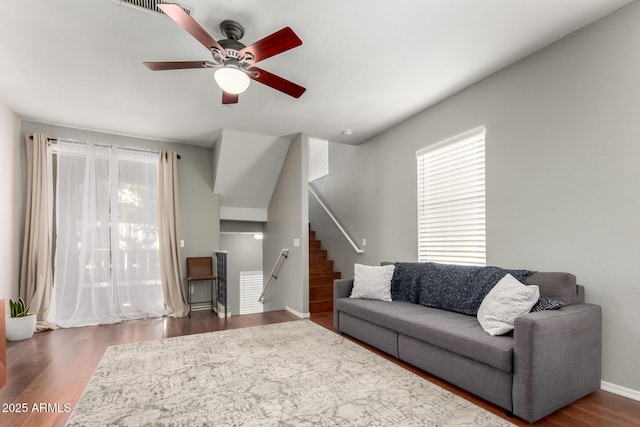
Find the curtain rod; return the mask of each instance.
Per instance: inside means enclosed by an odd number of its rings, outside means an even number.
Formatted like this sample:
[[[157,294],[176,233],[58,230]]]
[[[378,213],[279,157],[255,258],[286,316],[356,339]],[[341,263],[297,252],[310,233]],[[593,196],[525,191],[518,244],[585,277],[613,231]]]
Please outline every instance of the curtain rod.
[[[118,147],[126,150],[144,152],[152,152],[156,153],[159,151],[142,149],[131,147],[126,147],[118,146]],[[50,142],[58,142],[60,138],[55,138],[47,137],[47,141]],[[83,144],[84,143],[73,141],[67,140],[63,140],[63,141],[75,143],[79,144]],[[97,144],[95,145],[102,146],[110,146],[107,144]],[[29,135],[29,139],[33,140],[33,135]],[[181,160],[181,157],[178,153],[177,158]]]

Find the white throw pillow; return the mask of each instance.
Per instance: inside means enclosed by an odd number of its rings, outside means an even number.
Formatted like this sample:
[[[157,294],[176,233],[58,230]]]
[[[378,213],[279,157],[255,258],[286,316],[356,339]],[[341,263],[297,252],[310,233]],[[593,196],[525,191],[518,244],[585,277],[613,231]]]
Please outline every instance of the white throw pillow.
[[[507,274],[496,284],[486,296],[479,307],[477,315],[478,320],[483,329],[492,336],[504,334],[513,330],[516,317],[524,313],[528,313],[538,300],[539,296],[539,287],[534,285],[526,286],[509,274]]]
[[[373,299],[385,301],[392,301],[390,289],[395,265],[375,266],[370,266],[359,264],[354,264],[354,283],[350,297],[354,298]]]

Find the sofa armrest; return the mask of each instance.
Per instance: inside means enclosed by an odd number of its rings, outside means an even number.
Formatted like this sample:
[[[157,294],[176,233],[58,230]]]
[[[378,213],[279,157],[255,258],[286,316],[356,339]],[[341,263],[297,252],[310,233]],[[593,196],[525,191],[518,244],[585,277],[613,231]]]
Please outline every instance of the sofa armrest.
[[[339,298],[350,297],[353,285],[353,279],[334,279],[333,300],[333,325],[334,329],[339,330],[338,325],[338,315],[336,307],[336,300]]]
[[[601,324],[602,315],[600,306],[591,304],[574,304],[558,310],[529,313],[516,318],[514,332],[514,345],[513,414],[529,422],[534,422],[555,411],[600,388],[601,376],[601,351],[602,347]]]

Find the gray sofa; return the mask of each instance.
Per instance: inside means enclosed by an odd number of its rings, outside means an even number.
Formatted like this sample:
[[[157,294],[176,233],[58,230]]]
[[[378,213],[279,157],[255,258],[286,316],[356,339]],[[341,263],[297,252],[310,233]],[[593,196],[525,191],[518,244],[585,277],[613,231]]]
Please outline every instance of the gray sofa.
[[[541,295],[561,301],[566,305],[562,309],[527,313],[516,318],[513,336],[491,336],[482,329],[476,317],[404,301],[385,301],[349,298],[354,280],[335,280],[334,285],[334,328],[342,333],[360,340],[468,391],[507,410],[511,414],[529,422],[534,422],[598,389],[601,381],[601,306],[584,303],[584,288],[576,284],[576,276],[566,273],[544,273],[538,272],[526,277],[525,285],[538,285]]]

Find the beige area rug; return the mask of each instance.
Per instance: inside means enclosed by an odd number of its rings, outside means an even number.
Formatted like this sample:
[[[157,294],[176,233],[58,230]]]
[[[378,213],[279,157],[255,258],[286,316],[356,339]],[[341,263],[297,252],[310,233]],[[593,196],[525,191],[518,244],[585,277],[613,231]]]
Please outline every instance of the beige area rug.
[[[73,426],[267,426],[511,426],[509,422],[445,390],[352,342],[307,320],[303,320],[262,326],[230,330],[109,347],[84,392],[67,425]]]

